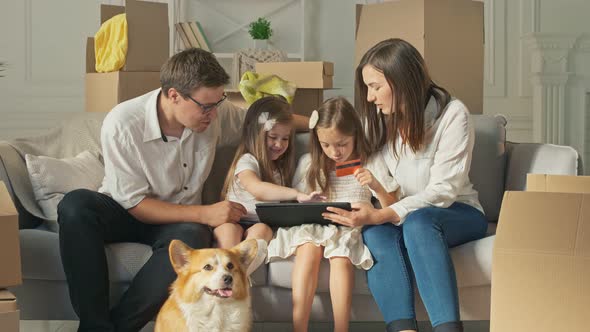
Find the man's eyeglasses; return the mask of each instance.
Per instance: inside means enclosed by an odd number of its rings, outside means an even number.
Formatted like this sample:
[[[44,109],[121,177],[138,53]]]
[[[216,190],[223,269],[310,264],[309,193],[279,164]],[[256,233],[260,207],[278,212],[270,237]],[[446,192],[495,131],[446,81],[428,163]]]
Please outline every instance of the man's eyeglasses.
[[[193,98],[189,95],[186,95],[187,99],[188,98],[200,107],[203,113],[206,114],[210,112],[212,110],[217,107],[227,98],[227,94],[225,93],[224,92],[222,99],[217,102],[213,104],[206,104],[208,105],[202,104]]]

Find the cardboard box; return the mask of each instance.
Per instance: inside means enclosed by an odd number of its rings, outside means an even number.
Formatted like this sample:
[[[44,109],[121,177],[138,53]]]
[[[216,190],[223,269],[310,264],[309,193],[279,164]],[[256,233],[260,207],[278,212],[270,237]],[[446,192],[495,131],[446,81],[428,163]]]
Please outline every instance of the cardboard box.
[[[4,289],[0,290],[0,331],[5,332],[19,332],[19,311],[17,308],[17,302],[15,296],[11,293]]]
[[[22,283],[19,234],[18,229],[18,214],[8,191],[4,183],[0,181],[0,288],[18,285]]]
[[[558,175],[536,174],[527,174],[527,181],[526,185],[527,191],[548,192],[579,193],[590,193],[590,176],[580,176]]]
[[[317,62],[278,62],[256,63],[255,68],[256,72],[262,74],[274,74],[284,79],[294,83],[299,88],[313,88],[317,89],[328,88],[333,88],[333,82],[334,68],[333,63],[319,61]]]
[[[323,89],[297,89],[295,95],[292,105],[292,108],[295,114],[310,116],[311,112],[319,108],[323,102]],[[228,100],[234,104],[245,109],[249,108],[249,104],[244,99],[239,91],[240,90],[225,90],[228,96]]]
[[[527,192],[506,192],[502,204],[496,236],[493,257],[490,332],[529,331],[541,332],[558,331],[588,331],[586,319],[590,304],[590,177],[574,176],[528,175],[527,182]]]
[[[160,87],[159,72],[132,72],[119,71],[108,73],[87,73],[85,80],[85,110],[88,112],[109,112],[113,107],[122,102],[144,94]]]
[[[355,69],[366,51],[378,42],[390,38],[401,38],[415,46],[424,58],[430,73],[434,81],[466,104],[471,113],[478,114],[483,113],[483,105],[484,21],[483,2],[468,0],[399,0],[379,4],[357,5],[355,45]]]
[[[125,13],[128,29],[128,47],[125,65],[122,70],[125,71],[159,71],[161,66],[169,58],[169,40],[168,7],[167,3],[162,3],[134,0],[126,0],[126,6],[107,5],[101,4],[101,24],[112,17],[119,14]],[[86,72],[96,72],[94,70]],[[91,44],[94,45],[93,39]]]
[[[169,57],[168,5],[164,3],[158,3],[134,0],[126,0],[126,6],[101,5],[101,23],[118,14],[125,13],[128,27],[128,49],[125,64],[121,71],[106,73],[97,73],[95,69],[95,61],[94,38],[88,38],[86,49],[85,110],[91,112],[109,112],[113,107],[122,102],[144,94],[160,87],[159,72],[162,65]]]
[[[318,109],[322,105],[324,98],[322,89],[297,89],[292,106],[294,113],[299,115],[310,116],[313,111]]]

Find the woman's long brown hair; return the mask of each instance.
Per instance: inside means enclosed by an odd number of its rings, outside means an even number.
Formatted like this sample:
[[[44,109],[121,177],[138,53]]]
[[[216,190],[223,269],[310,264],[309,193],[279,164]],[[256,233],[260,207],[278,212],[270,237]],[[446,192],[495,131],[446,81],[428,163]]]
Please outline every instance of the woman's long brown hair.
[[[320,127],[326,129],[333,128],[339,131],[342,135],[354,137],[354,149],[353,154],[357,156],[364,164],[368,158],[368,152],[366,140],[360,119],[353,106],[343,97],[336,97],[331,99],[326,100],[318,110],[319,115],[319,119],[310,136],[310,144],[311,164],[306,179],[308,187],[313,191],[319,190],[329,198],[331,195],[331,186],[329,176],[329,172],[334,170],[334,162],[324,154],[319,140],[317,136],[317,131]]]
[[[398,133],[404,138],[403,144],[407,144],[414,153],[424,146],[426,128],[424,126],[424,111],[431,96],[434,96],[440,110],[445,108],[451,99],[449,92],[434,83],[429,74],[423,58],[416,48],[409,43],[401,39],[387,39],[376,44],[365,53],[356,69],[356,91],[359,111],[367,127],[367,138],[371,151],[378,151],[386,144],[391,143],[394,154],[399,153],[395,150]],[[363,80],[362,71],[368,65],[383,73],[392,92],[392,114],[385,116],[377,112],[375,105],[367,101],[367,95],[368,89]]]
[[[269,119],[276,119],[277,124],[293,125],[293,118],[290,105],[283,99],[271,96],[262,98],[253,103],[249,108],[246,114],[242,127],[241,141],[236,151],[234,158],[227,174],[221,194],[221,198],[223,201],[235,179],[235,171],[238,161],[244,154],[249,153],[253,155],[258,162],[262,181],[290,187],[295,167],[294,156],[294,140],[295,130],[291,130],[291,134],[288,147],[284,154],[274,161],[270,159],[267,152],[266,139],[267,132],[263,128],[264,125],[258,123],[258,119],[261,113],[265,112],[269,112]],[[273,176],[273,171],[278,171],[280,175],[281,183],[275,183]]]

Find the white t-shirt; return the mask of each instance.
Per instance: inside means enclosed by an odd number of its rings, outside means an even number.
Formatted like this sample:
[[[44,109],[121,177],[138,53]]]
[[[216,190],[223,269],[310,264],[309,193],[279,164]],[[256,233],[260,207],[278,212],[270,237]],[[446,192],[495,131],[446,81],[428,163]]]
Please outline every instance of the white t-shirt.
[[[398,225],[402,224],[409,213],[421,208],[434,206],[446,208],[455,202],[460,202],[470,205],[483,212],[482,208],[478,200],[478,194],[469,179],[469,174],[475,137],[473,124],[466,106],[459,100],[453,99],[438,118],[439,110],[435,99],[431,98],[425,110],[426,139],[424,148],[415,153],[407,146],[402,149],[399,135],[396,141],[398,156],[394,156],[391,145],[385,145],[380,152],[392,176],[391,189],[395,190],[400,189],[400,200],[389,207],[397,213],[401,219]]]
[[[243,171],[248,170],[252,170],[260,179],[261,177],[258,160],[251,154],[247,153],[240,157],[236,165],[234,180],[232,184],[228,189],[226,197],[229,201],[237,202],[243,205],[247,210],[247,214],[241,218],[244,220],[259,222],[259,219],[255,211],[255,204],[263,202],[256,200],[254,196],[244,189],[237,175]],[[273,174],[274,182],[276,184],[281,184],[279,171],[275,171]],[[269,203],[274,201],[265,201]]]
[[[132,208],[141,202],[146,196],[175,204],[201,204],[201,196],[203,185],[211,170],[217,144],[229,144],[239,138],[240,127],[246,112],[228,102],[222,103],[218,109],[218,117],[204,132],[198,133],[185,127],[180,138],[167,136],[165,141],[157,117],[157,102],[160,88],[146,94],[119,104],[106,116],[101,131],[102,151],[105,163],[105,176],[99,192],[109,195],[126,209]]]

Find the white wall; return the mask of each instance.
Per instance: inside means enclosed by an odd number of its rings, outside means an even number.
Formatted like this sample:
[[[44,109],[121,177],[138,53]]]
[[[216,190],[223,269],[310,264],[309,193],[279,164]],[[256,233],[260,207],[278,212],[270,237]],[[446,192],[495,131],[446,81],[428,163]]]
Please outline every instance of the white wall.
[[[589,108],[590,82],[590,25],[586,19],[590,9],[590,0],[485,0],[486,36],[484,99],[484,114],[505,114],[509,121],[508,139],[515,141],[545,141],[572,145],[590,159],[590,137],[587,133],[590,122]],[[49,126],[68,113],[83,111],[85,38],[95,33],[99,23],[99,0],[82,1],[4,0],[0,6],[0,60],[8,61],[9,67],[0,80],[0,139],[29,135]],[[353,97],[353,75],[355,3],[379,2],[354,0],[297,0],[270,17],[275,34],[272,39],[273,45],[290,53],[297,53],[304,49],[305,60],[325,60],[335,62],[334,90],[328,91],[325,96],[342,95]],[[289,0],[159,0],[170,4],[172,10],[171,17],[202,21],[209,39],[215,40],[236,26],[252,21],[263,13],[286,4]],[[253,46],[245,30],[214,44],[214,51],[227,52]],[[305,31],[303,48],[300,43],[302,25]],[[301,7],[304,2],[305,16],[301,20]],[[119,5],[122,0],[102,1]],[[230,19],[224,18],[218,12],[224,12]]]

